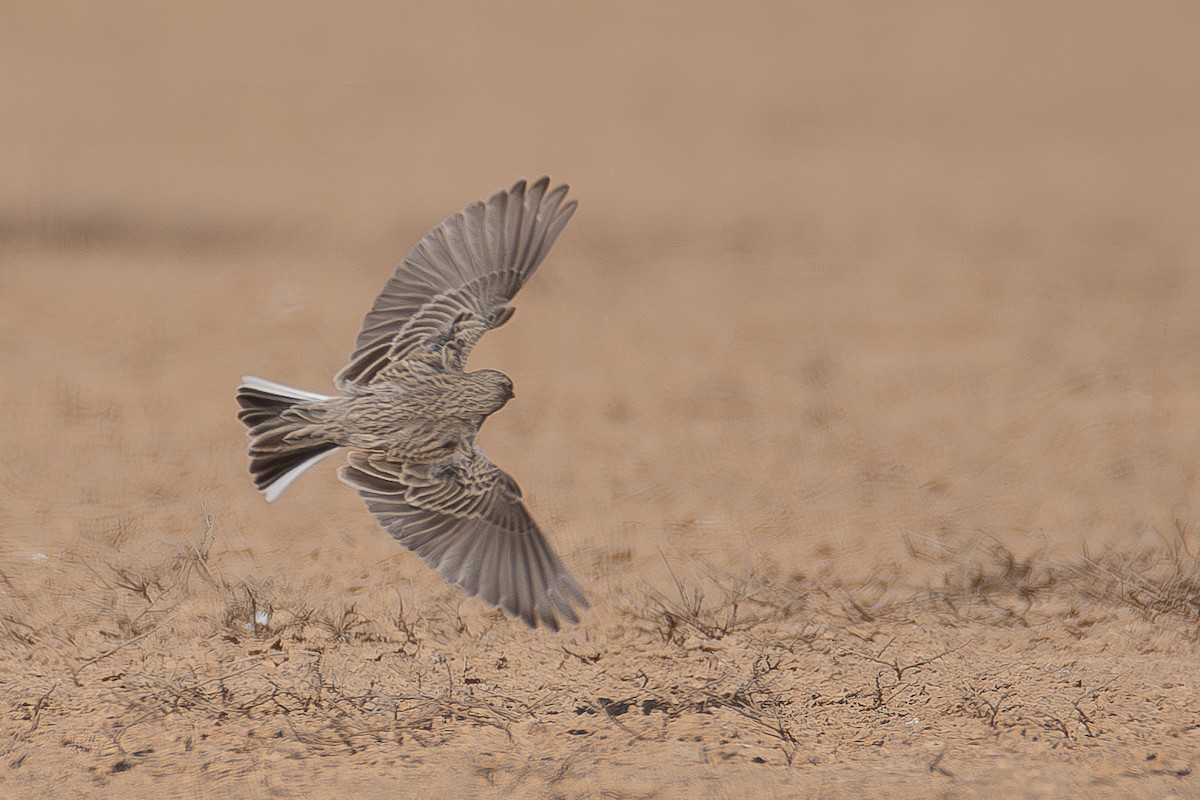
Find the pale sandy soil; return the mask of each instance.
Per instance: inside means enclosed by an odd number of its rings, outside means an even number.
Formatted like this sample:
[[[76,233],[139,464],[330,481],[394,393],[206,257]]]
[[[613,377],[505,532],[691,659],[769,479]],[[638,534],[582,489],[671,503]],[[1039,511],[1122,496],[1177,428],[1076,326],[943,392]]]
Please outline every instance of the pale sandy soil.
[[[1199,14],[1191,5],[1033,4],[876,6],[591,4],[576,13],[552,3],[414,13],[301,6],[14,4],[0,31],[0,631],[0,794],[6,797],[1200,797],[1200,533],[1200,235]],[[441,217],[519,176],[546,173],[571,183],[582,208],[507,325],[471,358],[514,376],[518,398],[484,428],[487,451],[519,479],[532,509],[594,600],[583,624],[557,635],[526,631],[446,586],[388,538],[325,464],[270,507],[251,488],[232,390],[246,371],[320,390],[346,358],[362,315],[405,249]]]

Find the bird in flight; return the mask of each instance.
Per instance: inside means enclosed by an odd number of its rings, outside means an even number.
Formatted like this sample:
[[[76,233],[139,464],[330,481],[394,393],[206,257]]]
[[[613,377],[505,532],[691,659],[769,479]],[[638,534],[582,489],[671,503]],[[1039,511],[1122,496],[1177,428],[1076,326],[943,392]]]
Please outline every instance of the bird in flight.
[[[485,456],[474,440],[483,421],[513,398],[512,380],[496,370],[464,371],[469,353],[482,335],[512,318],[511,299],[535,272],[575,211],[576,201],[565,202],[568,186],[552,188],[545,177],[529,185],[523,180],[447,218],[409,251],[366,316],[350,361],[333,379],[339,393],[323,395],[247,375],[238,390],[239,418],[248,428],[251,476],[268,501],[273,501],[304,471],[341,448],[348,450],[348,463],[339,470],[340,479],[359,493],[381,527],[446,579],[535,629],[539,624],[558,631],[560,618],[577,624],[577,609],[587,609],[587,599],[524,506],[518,484]]]

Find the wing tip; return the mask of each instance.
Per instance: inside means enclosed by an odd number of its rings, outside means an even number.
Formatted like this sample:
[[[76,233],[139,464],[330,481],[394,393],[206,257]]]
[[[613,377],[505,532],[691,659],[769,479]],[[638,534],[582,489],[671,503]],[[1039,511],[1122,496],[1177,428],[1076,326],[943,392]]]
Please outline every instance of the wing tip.
[[[555,196],[564,197],[570,192],[570,184],[565,182],[555,185],[551,188],[553,182],[550,176],[544,174],[532,182],[523,176],[506,189],[502,188],[492,193],[486,202],[490,204],[504,197],[510,196],[523,199],[527,197],[537,199],[536,205],[540,205],[546,202],[546,199]],[[573,199],[571,203],[578,203]]]

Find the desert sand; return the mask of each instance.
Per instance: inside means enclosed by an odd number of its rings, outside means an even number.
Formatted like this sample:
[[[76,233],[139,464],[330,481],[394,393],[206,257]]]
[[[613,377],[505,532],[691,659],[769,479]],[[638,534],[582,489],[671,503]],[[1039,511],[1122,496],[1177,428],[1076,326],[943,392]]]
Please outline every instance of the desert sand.
[[[0,692],[0,795],[7,797],[1200,797],[1200,472],[1200,48],[1200,13],[1189,3],[808,4],[478,3],[443,10],[311,4],[8,4],[0,30]],[[486,337],[470,363],[512,375],[517,398],[484,426],[483,446],[510,473],[593,603],[581,624],[558,634],[528,630],[446,585],[385,534],[325,462],[269,506],[252,488],[233,393],[246,372],[321,391],[347,358],[363,314],[408,247],[445,216],[523,175],[567,181],[582,206],[504,328]]]

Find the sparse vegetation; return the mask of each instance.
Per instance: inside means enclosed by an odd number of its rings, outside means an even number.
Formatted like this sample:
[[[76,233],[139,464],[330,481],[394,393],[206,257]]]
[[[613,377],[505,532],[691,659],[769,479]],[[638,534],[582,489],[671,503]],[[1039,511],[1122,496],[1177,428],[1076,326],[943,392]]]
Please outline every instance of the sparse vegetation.
[[[448,745],[474,730],[495,729],[509,740],[537,729],[583,742],[663,743],[693,739],[703,763],[734,761],[791,766],[885,743],[901,746],[919,730],[947,741],[984,735],[1046,752],[1117,740],[1122,725],[1102,698],[1137,690],[1127,671],[1102,679],[1075,659],[1063,666],[1016,666],[1066,655],[1047,631],[1071,624],[1060,612],[1086,599],[1093,615],[1135,610],[1160,638],[1191,634],[1195,572],[1189,533],[1181,526],[1176,540],[1154,554],[1091,556],[1069,566],[1016,558],[999,546],[964,548],[961,564],[946,563],[945,582],[876,603],[868,621],[841,600],[854,589],[780,584],[771,567],[730,573],[694,560],[668,566],[670,594],[648,587],[610,616],[600,610],[584,635],[545,639],[522,631],[526,642],[514,647],[514,630],[485,611],[470,616],[452,595],[419,616],[400,607],[376,616],[352,603],[317,608],[295,587],[227,580],[210,563],[211,520],[203,535],[183,552],[140,564],[125,553],[65,557],[60,566],[92,581],[94,596],[76,598],[93,612],[98,636],[67,645],[44,617],[25,616],[21,589],[7,580],[0,619],[11,642],[9,656],[39,667],[10,683],[8,756],[13,770],[45,744],[44,730],[71,730],[70,741],[106,741],[79,754],[113,772],[133,772],[167,752],[191,753],[198,745],[190,731],[220,728],[240,731],[245,741],[230,753],[277,752],[291,742],[308,754],[399,755],[411,749]],[[556,670],[529,681],[521,673],[560,652]],[[161,655],[207,626],[206,647],[184,646],[164,660]],[[941,751],[930,771],[952,775],[953,748]],[[109,709],[90,723],[72,711],[83,702]],[[1144,712],[1127,709],[1129,725]]]

